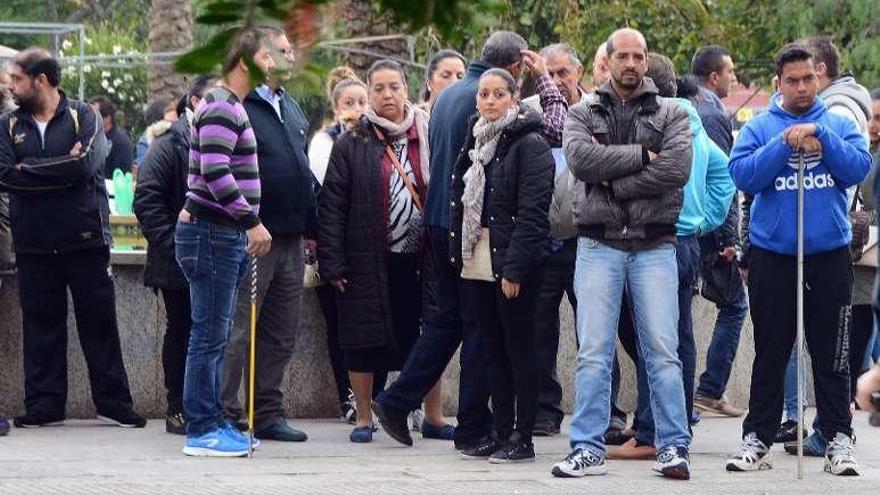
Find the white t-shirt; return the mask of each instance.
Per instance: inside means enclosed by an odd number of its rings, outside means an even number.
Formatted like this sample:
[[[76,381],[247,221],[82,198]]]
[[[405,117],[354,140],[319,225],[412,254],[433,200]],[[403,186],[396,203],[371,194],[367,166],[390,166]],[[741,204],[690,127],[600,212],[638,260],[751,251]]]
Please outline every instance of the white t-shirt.
[[[35,119],[35,122],[39,130],[42,142],[43,141],[45,141],[45,132],[48,124],[48,120],[47,122],[42,122],[38,120]]]

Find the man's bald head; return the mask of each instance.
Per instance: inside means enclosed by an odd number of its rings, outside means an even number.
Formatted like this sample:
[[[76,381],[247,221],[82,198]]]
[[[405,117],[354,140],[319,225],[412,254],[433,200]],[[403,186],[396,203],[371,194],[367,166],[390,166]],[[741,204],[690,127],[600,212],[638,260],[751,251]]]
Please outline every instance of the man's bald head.
[[[592,83],[594,87],[599,87],[606,83],[610,77],[608,66],[607,42],[603,42],[597,49],[594,56],[592,74]]]
[[[637,30],[630,28],[622,28],[615,31],[610,35],[606,44],[606,53],[609,58],[613,55],[616,46],[625,40],[630,41],[634,41],[641,45],[646,55],[648,51],[647,43],[643,35]]]

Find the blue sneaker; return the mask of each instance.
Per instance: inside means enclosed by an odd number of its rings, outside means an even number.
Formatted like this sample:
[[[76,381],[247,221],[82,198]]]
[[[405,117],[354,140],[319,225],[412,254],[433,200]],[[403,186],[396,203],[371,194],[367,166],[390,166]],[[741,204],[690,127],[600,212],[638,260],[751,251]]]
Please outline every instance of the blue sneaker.
[[[247,447],[249,443],[249,438],[247,434],[240,432],[233,424],[227,423],[219,430],[228,437],[237,442],[242,443]],[[253,443],[253,447],[255,450],[260,447],[261,443],[259,439],[255,437]]]
[[[248,447],[246,443],[242,443],[225,434],[222,429],[217,429],[196,437],[187,436],[183,450],[184,454],[190,456],[221,457],[242,457],[248,455]]]
[[[4,436],[8,434],[10,430],[10,425],[8,421],[5,417],[0,417],[0,436]]]
[[[421,425],[421,433],[423,438],[428,439],[432,439],[452,441],[454,438],[455,427],[449,424],[444,424],[441,426],[435,426],[424,420]]]
[[[372,440],[373,428],[369,426],[361,426],[353,429],[350,435],[350,441],[356,443],[370,443]]]

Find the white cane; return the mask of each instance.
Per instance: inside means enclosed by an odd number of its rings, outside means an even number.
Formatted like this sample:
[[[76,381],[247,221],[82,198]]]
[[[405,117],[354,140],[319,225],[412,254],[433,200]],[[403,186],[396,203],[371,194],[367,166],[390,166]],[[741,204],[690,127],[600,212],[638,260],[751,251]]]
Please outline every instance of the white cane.
[[[797,447],[797,479],[803,479],[803,450],[804,412],[801,405],[805,403],[805,393],[803,382],[805,374],[804,365],[804,234],[804,179],[805,171],[803,151],[798,151],[798,166],[797,179],[798,185],[797,208],[797,333],[796,337],[797,357],[797,407],[801,410],[798,416]]]
[[[251,277],[250,312],[249,355],[248,400],[248,440],[249,442],[248,457],[253,458],[254,452],[254,422],[255,418],[254,409],[255,362],[255,349],[257,306],[257,258],[255,255],[252,260]]]

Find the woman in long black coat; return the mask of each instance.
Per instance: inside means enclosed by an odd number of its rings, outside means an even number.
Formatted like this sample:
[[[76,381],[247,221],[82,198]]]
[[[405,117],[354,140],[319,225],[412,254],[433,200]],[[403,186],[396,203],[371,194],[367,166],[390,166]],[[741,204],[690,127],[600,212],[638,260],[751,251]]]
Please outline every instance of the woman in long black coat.
[[[419,278],[419,263],[421,210],[428,180],[427,114],[407,101],[406,81],[400,64],[383,59],[375,63],[367,75],[369,107],[358,124],[338,137],[333,147],[319,200],[319,268],[322,279],[329,281],[339,292],[338,304],[340,341],[356,401],[357,423],[350,436],[351,441],[360,443],[372,440],[371,392],[374,374],[400,369],[419,334],[421,314],[421,284]]]

